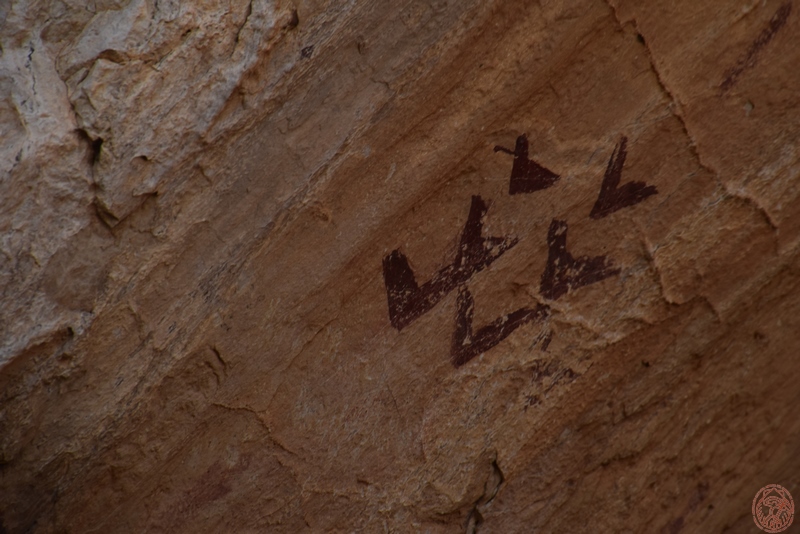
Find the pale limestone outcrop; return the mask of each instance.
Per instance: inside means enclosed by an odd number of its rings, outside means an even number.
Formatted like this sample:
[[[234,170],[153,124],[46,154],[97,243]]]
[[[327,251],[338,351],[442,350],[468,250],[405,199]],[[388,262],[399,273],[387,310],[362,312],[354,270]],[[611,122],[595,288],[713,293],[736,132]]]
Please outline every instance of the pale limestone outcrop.
[[[100,242],[114,239],[85,230],[97,213],[110,228],[175,179],[174,167],[217,135],[247,120],[244,113],[222,114],[223,107],[237,97],[247,73],[293,23],[297,11],[275,2],[184,4],[176,2],[100,2],[87,6],[61,4],[19,3],[9,6],[2,29],[4,97],[3,145],[4,225],[8,306],[3,311],[4,333],[0,356],[5,361],[16,352],[70,324],[90,323],[93,300],[103,290],[110,256]],[[51,257],[64,248],[79,249],[83,259],[70,259],[76,253],[64,252],[51,263]],[[42,295],[42,283],[51,293]]]

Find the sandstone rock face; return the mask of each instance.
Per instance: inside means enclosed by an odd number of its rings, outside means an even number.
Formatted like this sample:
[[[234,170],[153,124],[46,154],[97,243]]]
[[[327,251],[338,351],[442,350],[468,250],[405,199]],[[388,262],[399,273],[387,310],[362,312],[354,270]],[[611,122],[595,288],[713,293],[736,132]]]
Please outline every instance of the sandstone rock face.
[[[800,422],[794,415],[800,396],[800,68],[800,8],[792,0],[676,2],[609,0],[336,2],[328,0],[93,1],[87,4],[24,1],[0,5],[0,289],[0,532],[719,532],[752,532],[751,500],[759,488],[775,482],[800,495]]]

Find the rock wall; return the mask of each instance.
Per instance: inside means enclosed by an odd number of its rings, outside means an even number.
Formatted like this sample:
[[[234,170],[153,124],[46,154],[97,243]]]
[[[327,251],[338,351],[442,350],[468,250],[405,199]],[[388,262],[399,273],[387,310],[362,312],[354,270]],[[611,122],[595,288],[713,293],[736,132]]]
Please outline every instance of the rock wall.
[[[751,501],[758,488],[775,482],[800,495],[800,423],[793,415],[800,396],[800,184],[799,8],[793,1],[445,0],[382,2],[109,0],[80,4],[23,1],[0,6],[0,288],[0,532],[606,532],[752,532]]]

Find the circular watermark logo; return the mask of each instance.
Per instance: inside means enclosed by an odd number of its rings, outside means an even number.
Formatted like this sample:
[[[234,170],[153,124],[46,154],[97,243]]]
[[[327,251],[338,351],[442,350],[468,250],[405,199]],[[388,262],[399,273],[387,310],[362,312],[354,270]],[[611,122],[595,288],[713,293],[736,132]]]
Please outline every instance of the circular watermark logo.
[[[794,511],[794,503],[791,495],[787,489],[777,484],[771,484],[760,489],[754,497],[752,511],[754,521],[761,530],[771,534],[785,531],[793,523]]]

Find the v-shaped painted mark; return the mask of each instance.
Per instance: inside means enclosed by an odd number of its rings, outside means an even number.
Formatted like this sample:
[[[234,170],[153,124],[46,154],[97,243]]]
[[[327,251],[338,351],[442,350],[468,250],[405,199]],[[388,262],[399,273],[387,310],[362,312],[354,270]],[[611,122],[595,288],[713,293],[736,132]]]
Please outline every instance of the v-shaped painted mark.
[[[529,158],[529,145],[526,134],[522,134],[517,138],[514,152],[506,148],[499,146],[494,147],[495,152],[501,151],[513,155],[514,157],[509,187],[509,195],[530,193],[551,187],[559,179],[558,175]]]
[[[590,257],[586,256],[575,258],[566,249],[568,227],[566,222],[553,219],[551,223],[547,238],[549,250],[547,265],[541,278],[540,291],[545,298],[555,300],[566,294],[571,290],[598,282],[609,277],[619,274],[620,269],[615,269],[605,256]]]
[[[459,290],[457,305],[456,326],[451,343],[451,363],[458,368],[480,354],[486,352],[498,344],[520,326],[535,321],[541,321],[549,316],[549,307],[538,303],[535,308],[521,308],[497,319],[490,324],[480,328],[477,332],[473,332],[474,299],[466,287],[462,286]]]
[[[648,197],[658,193],[657,188],[653,185],[648,186],[643,182],[630,182],[620,186],[621,176],[627,153],[626,149],[627,143],[627,138],[623,136],[620,142],[615,148],[609,161],[598,198],[590,214],[592,219],[600,219],[618,210],[640,203]]]
[[[517,244],[517,238],[501,237],[482,237],[483,219],[488,209],[486,204],[480,196],[473,196],[469,215],[460,239],[459,248],[453,263],[442,268],[427,282],[419,286],[406,256],[400,250],[395,250],[383,259],[383,271],[387,294],[390,322],[396,329],[401,330],[431,309],[451,291],[491,264],[505,252]]]

